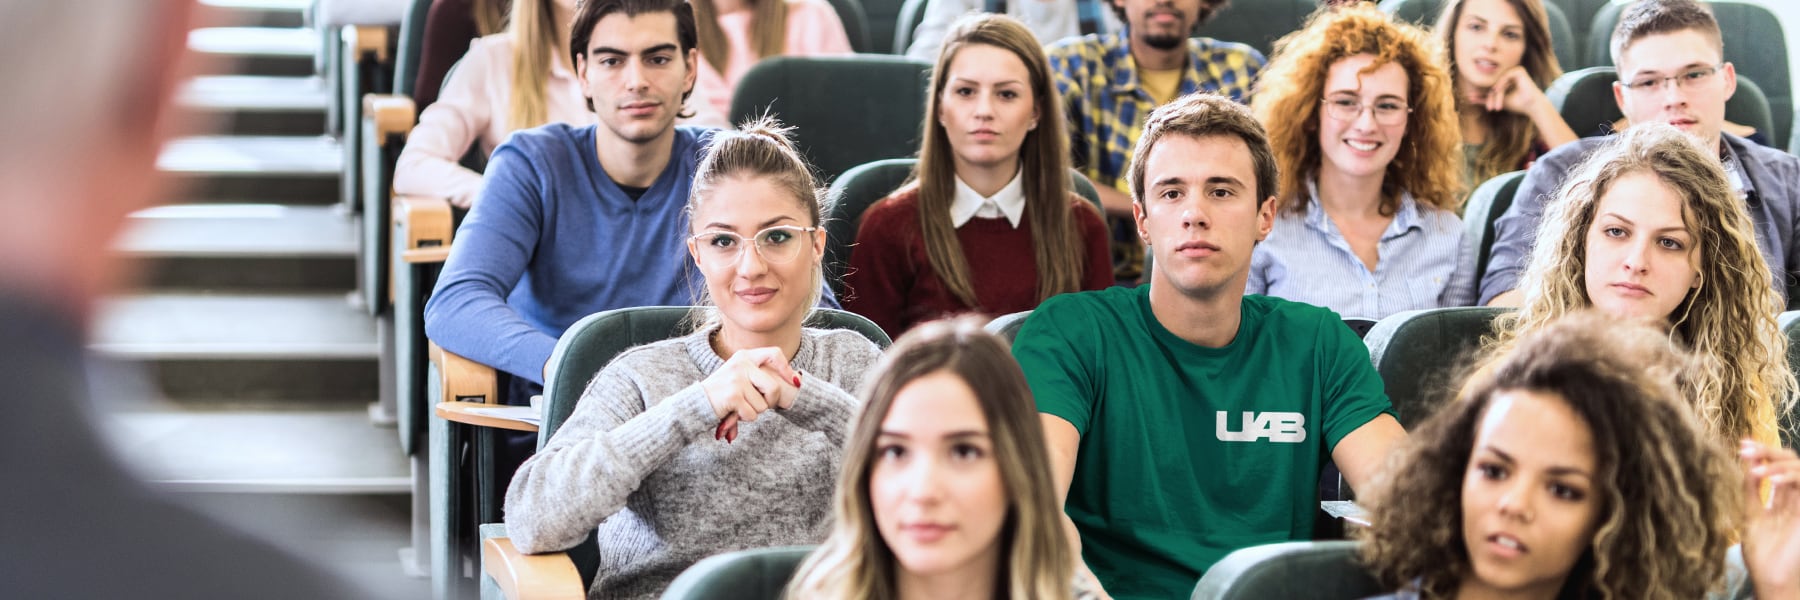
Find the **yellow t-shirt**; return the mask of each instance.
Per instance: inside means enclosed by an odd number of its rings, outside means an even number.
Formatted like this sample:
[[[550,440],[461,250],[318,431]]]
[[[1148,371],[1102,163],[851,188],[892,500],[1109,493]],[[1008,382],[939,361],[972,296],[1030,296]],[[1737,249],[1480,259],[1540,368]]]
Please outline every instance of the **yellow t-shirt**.
[[[1158,106],[1166,104],[1175,99],[1178,94],[1183,69],[1157,70],[1140,69],[1138,73],[1142,86]]]

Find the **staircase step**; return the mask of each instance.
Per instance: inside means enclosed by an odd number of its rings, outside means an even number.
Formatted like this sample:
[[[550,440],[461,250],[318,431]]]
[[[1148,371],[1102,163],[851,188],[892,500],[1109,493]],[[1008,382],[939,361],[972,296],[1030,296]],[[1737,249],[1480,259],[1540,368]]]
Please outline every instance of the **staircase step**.
[[[207,27],[189,31],[188,47],[197,53],[219,59],[218,63],[208,65],[216,72],[244,73],[263,75],[296,76],[312,75],[316,72],[314,61],[323,42],[322,34],[310,28],[288,27]]]
[[[178,97],[180,104],[190,108],[247,112],[317,112],[322,114],[327,108],[330,96],[322,80],[314,76],[214,75],[197,77],[182,87]]]
[[[139,211],[128,218],[128,227],[117,248],[130,255],[142,257],[230,257],[253,258],[332,257],[354,259],[358,250],[359,234],[353,218],[333,207],[262,204],[203,204],[163,206]]]
[[[229,294],[153,293],[111,299],[103,305],[94,348],[118,358],[142,360],[362,360],[372,365],[379,353],[373,318],[347,300],[347,294]]]
[[[201,0],[200,4],[208,9],[205,22],[218,26],[240,26],[297,28],[304,26],[305,12],[312,0]]]
[[[107,420],[120,449],[154,482],[177,491],[212,492],[338,494],[381,494],[410,492],[410,462],[401,454],[394,430],[372,427],[363,406],[335,408],[328,403],[324,409],[302,408],[291,410],[190,410],[175,406],[115,413]]]
[[[158,169],[177,175],[259,177],[270,176],[304,177],[335,180],[340,176],[343,166],[343,150],[340,141],[324,136],[198,136],[172,140],[163,149],[158,159]]]

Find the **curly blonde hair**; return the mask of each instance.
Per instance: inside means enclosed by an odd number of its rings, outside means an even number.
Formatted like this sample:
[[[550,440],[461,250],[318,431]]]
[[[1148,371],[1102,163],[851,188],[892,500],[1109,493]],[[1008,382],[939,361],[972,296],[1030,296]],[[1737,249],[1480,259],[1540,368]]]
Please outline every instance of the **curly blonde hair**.
[[[1251,108],[1267,130],[1281,171],[1278,195],[1281,209],[1302,212],[1307,202],[1307,181],[1314,177],[1323,157],[1318,138],[1325,82],[1331,65],[1348,57],[1369,53],[1376,58],[1370,69],[1394,62],[1408,72],[1408,103],[1411,108],[1402,145],[1386,171],[1382,187],[1381,215],[1395,214],[1402,192],[1409,192],[1420,203],[1457,212],[1463,200],[1460,127],[1456,117],[1453,90],[1438,40],[1416,26],[1396,21],[1373,6],[1364,4],[1317,10],[1302,29],[1278,39],[1272,59],[1255,84]]]
[[[1483,181],[1504,173],[1523,168],[1527,158],[1539,140],[1536,129],[1528,116],[1508,111],[1481,111],[1480,106],[1470,108],[1482,112],[1480,119],[1490,132],[1474,160],[1474,181]],[[1505,0],[1522,22],[1525,46],[1521,62],[1535,85],[1541,90],[1563,74],[1552,44],[1547,12],[1541,0]],[[1454,40],[1459,30],[1457,26],[1466,0],[1448,0],[1441,10],[1435,29],[1446,52],[1446,64],[1450,66],[1453,91],[1459,83]]]
[[[1458,398],[1410,434],[1366,495],[1372,526],[1356,533],[1365,541],[1358,551],[1384,585],[1394,588],[1416,586],[1424,598],[1452,598],[1463,579],[1474,575],[1463,527],[1461,493],[1481,421],[1494,396],[1504,391],[1532,391],[1556,396],[1578,415],[1591,434],[1595,452],[1594,498],[1599,504],[1594,538],[1564,582],[1561,596],[1610,599],[1699,598],[1723,580],[1725,557],[1741,515],[1741,474],[1732,457],[1703,430],[1672,380],[1695,371],[1675,344],[1647,326],[1627,325],[1591,310],[1569,315],[1527,334],[1507,353],[1469,378]]]
[[[1669,316],[1671,337],[1695,355],[1699,364],[1683,397],[1691,398],[1700,417],[1721,444],[1732,444],[1745,437],[1770,445],[1780,445],[1777,407],[1784,409],[1792,403],[1796,380],[1785,362],[1787,343],[1775,317],[1784,309],[1770,270],[1757,248],[1752,221],[1737,198],[1720,163],[1690,137],[1665,124],[1641,124],[1616,135],[1571,173],[1549,204],[1521,282],[1523,297],[1520,310],[1499,320],[1497,334],[1486,344],[1490,352],[1502,351],[1522,336],[1568,313],[1593,305],[1585,284],[1586,237],[1596,217],[1600,200],[1615,181],[1630,173],[1651,173],[1682,198],[1684,222],[1695,239],[1690,253],[1697,265],[1698,284]]]

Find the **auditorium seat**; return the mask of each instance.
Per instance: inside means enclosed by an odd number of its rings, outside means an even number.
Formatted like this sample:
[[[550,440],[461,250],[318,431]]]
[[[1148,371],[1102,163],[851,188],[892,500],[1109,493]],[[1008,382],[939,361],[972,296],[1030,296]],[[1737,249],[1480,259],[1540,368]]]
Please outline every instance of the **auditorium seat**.
[[[1357,541],[1324,541],[1320,542],[1287,542],[1255,546],[1234,551],[1210,568],[1197,584],[1191,596],[1192,600],[1258,600],[1272,598],[1292,600],[1351,600],[1376,596],[1386,592],[1372,574],[1359,563],[1356,556]]]
[[[770,113],[794,129],[791,137],[825,182],[857,165],[881,159],[913,156],[919,147],[918,136],[923,115],[930,64],[898,56],[858,55],[845,57],[771,57],[758,62],[736,86],[728,115],[737,125]]]
[[[1467,364],[1479,349],[1482,338],[1493,333],[1496,318],[1513,310],[1508,308],[1484,307],[1453,307],[1401,312],[1380,320],[1365,338],[1371,358],[1402,426],[1410,430],[1417,426],[1443,403],[1453,397],[1459,369]]]
[[[1229,3],[1207,23],[1196,31],[1197,36],[1250,44],[1267,57],[1273,54],[1274,41],[1302,27],[1307,17],[1319,7],[1318,0],[1255,0]]]
[[[1483,182],[1473,191],[1463,207],[1463,219],[1468,250],[1475,253],[1474,281],[1479,284],[1488,266],[1494,239],[1495,223],[1512,204],[1514,195],[1526,171],[1521,170],[1502,174]]]
[[[911,177],[917,159],[911,158],[895,158],[876,161],[856,166],[845,172],[831,186],[827,196],[831,199],[831,210],[826,222],[827,240],[825,263],[827,282],[840,297],[844,294],[843,277],[852,253],[862,214],[875,203],[893,193]],[[1077,171],[1071,171],[1072,190],[1100,208],[1098,194],[1089,180]]]
[[[860,0],[827,0],[836,13],[845,30],[849,42],[853,51],[859,53],[878,53],[882,50],[872,45],[869,27],[869,18]]]
[[[572,325],[559,340],[551,356],[542,403],[542,420],[538,441],[540,449],[570,416],[590,380],[620,352],[635,346],[687,334],[692,308],[663,306],[616,309],[590,315]],[[843,311],[820,308],[806,321],[809,327],[853,330],[885,349],[892,342],[874,323],[859,315]],[[593,537],[589,535],[583,543],[565,551],[581,576],[581,589],[586,590],[594,579],[599,564],[599,548]],[[502,567],[518,562],[512,557],[487,560],[489,553],[498,551],[494,529],[484,526],[482,563],[486,578],[501,579],[512,573]],[[500,496],[478,500],[498,506],[503,500]],[[515,589],[511,583],[500,583],[499,589]],[[484,583],[482,588],[490,590],[494,587]]]
[[[1610,132],[1614,123],[1624,116],[1615,99],[1612,84],[1618,80],[1616,70],[1609,65],[1572,71],[1557,79],[1546,91],[1546,95],[1567,124],[1579,135],[1589,137]],[[1740,72],[1736,91],[1726,104],[1725,115],[1727,121],[1755,128],[1775,143],[1776,125],[1771,107],[1759,84]]]

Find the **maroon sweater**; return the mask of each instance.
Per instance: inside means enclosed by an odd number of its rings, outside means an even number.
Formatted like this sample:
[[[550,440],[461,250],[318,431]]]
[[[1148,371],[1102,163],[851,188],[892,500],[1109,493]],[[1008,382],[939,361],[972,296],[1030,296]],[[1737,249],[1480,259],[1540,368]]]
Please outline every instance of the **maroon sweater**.
[[[995,316],[1032,309],[1037,305],[1038,272],[1033,249],[1033,236],[1029,218],[1024,218],[1016,229],[1004,218],[974,218],[956,230],[980,306],[970,307],[961,302],[944,286],[929,262],[918,216],[918,192],[915,188],[899,192],[874,204],[863,214],[845,280],[844,308],[867,317],[895,338],[916,324],[961,313],[974,312]],[[1101,289],[1113,284],[1108,232],[1097,211],[1084,198],[1071,194],[1070,209],[1086,253],[1081,286],[1083,290]]]

